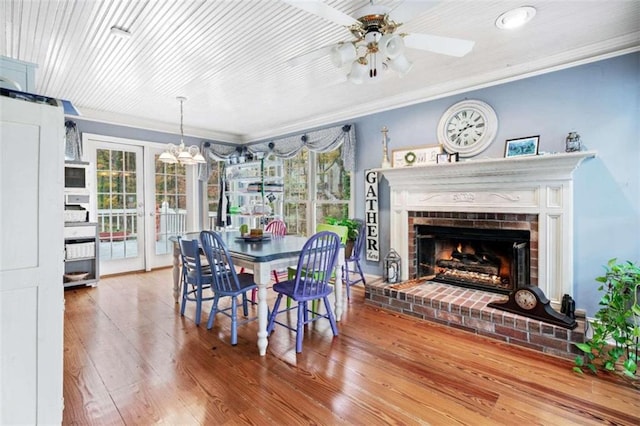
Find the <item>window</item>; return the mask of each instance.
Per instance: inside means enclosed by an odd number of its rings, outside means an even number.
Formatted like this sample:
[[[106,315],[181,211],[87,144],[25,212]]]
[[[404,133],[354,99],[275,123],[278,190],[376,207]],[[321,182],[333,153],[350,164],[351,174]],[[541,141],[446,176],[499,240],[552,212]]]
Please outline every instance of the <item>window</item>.
[[[186,232],[186,171],[184,165],[164,163],[158,160],[159,155],[155,155],[155,183],[156,235],[156,255],[172,253],[172,242],[167,238]]]
[[[219,180],[222,167],[222,162],[216,162],[211,165],[211,173],[205,185],[203,185],[203,200],[205,200],[204,211],[204,215],[202,219],[203,229],[216,229],[216,221],[220,199],[220,189]]]
[[[351,217],[351,174],[344,169],[341,154],[341,148],[325,153],[315,153],[304,150],[296,157],[285,161],[285,184],[284,189],[285,195],[284,218],[289,232],[304,235],[311,235],[315,230],[315,224],[324,222],[325,218],[330,216],[340,218]],[[312,169],[316,173],[308,173]]]

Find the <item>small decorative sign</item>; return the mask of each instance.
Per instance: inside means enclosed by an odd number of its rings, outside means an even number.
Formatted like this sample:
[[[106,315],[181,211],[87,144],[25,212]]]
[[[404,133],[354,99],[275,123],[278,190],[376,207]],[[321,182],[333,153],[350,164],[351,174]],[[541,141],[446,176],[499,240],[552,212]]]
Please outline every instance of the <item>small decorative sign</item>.
[[[365,170],[365,218],[366,240],[366,260],[379,262],[378,229],[378,173],[370,170]]]
[[[538,154],[539,135],[515,139],[510,139],[506,141],[505,150],[505,157],[528,156],[533,156]]]
[[[437,161],[437,156],[443,152],[442,145],[431,145],[423,147],[408,148],[393,150],[392,155],[392,167],[396,168],[400,167],[417,166],[421,166],[429,164],[435,164]]]

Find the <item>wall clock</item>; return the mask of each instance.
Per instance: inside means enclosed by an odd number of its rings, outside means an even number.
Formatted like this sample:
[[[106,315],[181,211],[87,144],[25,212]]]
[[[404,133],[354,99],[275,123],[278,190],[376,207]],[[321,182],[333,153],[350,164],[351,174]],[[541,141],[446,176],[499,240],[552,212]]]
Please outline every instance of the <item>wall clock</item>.
[[[453,105],[445,111],[438,124],[437,135],[439,141],[449,153],[457,152],[462,157],[471,157],[484,151],[493,141],[497,133],[498,125],[497,115],[490,105],[480,100],[463,100]]]
[[[539,287],[531,286],[523,286],[510,293],[509,298],[505,301],[497,301],[488,304],[488,307],[496,308],[517,314],[533,318],[541,321],[550,323],[567,328],[573,329],[577,327],[577,323],[575,319],[563,314],[559,313],[553,309],[544,293]]]

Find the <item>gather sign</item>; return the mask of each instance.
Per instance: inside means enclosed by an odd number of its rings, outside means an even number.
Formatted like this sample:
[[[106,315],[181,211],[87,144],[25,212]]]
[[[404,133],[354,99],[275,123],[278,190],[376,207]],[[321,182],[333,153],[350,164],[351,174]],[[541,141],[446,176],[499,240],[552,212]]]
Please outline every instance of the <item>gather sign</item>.
[[[366,241],[366,260],[379,262],[378,219],[378,173],[371,170],[365,170],[365,209]]]

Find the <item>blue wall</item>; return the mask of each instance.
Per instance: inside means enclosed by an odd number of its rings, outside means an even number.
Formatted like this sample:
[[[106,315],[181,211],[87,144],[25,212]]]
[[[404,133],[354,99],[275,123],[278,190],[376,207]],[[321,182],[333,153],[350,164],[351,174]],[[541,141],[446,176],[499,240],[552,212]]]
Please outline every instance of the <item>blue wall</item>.
[[[594,315],[600,297],[594,278],[602,274],[604,264],[613,257],[623,260],[640,261],[640,81],[640,52],[627,55],[424,103],[367,116],[354,120],[358,144],[356,161],[355,194],[356,217],[364,217],[364,170],[379,167],[382,159],[381,127],[389,126],[390,150],[406,147],[437,144],[436,129],[442,113],[451,105],[465,98],[483,100],[492,105],[498,115],[499,127],[496,139],[488,149],[477,157],[503,158],[505,139],[540,134],[540,151],[564,152],[564,140],[569,131],[578,131],[587,149],[598,151],[597,158],[585,161],[574,174],[574,279],[576,306]],[[176,142],[177,135],[85,121],[73,116],[80,131],[118,137],[165,143]],[[381,257],[389,251],[389,189],[384,177],[380,183],[379,202]],[[365,261],[365,272],[381,275],[381,264]],[[185,138],[185,144],[199,144],[199,138]]]
[[[574,279],[576,306],[585,310],[592,316],[598,308],[599,293],[594,278],[601,275],[609,258],[640,262],[640,53],[635,53],[619,57],[394,110],[355,119],[357,140],[356,215],[364,218],[363,170],[380,167],[382,157],[381,127],[389,127],[389,150],[437,143],[436,130],[440,117],[449,106],[465,98],[482,100],[492,105],[498,115],[499,127],[496,139],[488,149],[474,158],[503,158],[505,139],[540,134],[539,151],[564,152],[564,141],[569,131],[578,131],[586,149],[598,151],[597,158],[584,161],[574,174]],[[386,180],[381,178],[379,199],[381,258],[389,251],[389,190]],[[365,272],[381,274],[380,264],[366,261]]]

